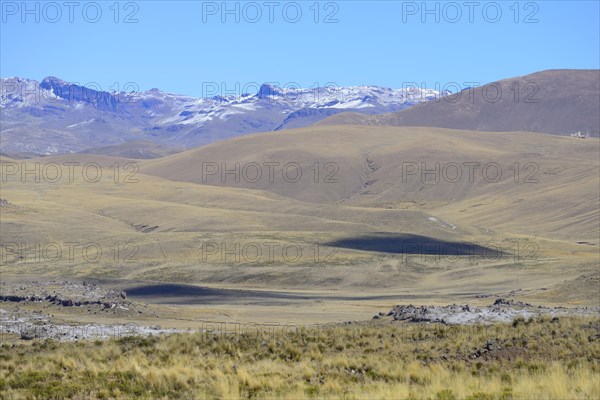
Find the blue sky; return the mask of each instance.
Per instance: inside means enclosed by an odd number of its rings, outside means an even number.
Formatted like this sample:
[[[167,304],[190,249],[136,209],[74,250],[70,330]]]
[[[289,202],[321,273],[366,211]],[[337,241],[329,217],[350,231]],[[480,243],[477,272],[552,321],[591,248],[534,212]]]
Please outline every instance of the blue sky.
[[[551,68],[600,68],[600,10],[598,1],[476,2],[466,7],[465,1],[428,3],[399,1],[297,1],[228,2],[226,6],[232,12],[223,14],[223,2],[172,2],[156,1],[118,2],[75,2],[71,9],[61,0],[50,5],[46,2],[29,2],[24,10],[21,1],[1,1],[0,75],[39,79],[51,75],[82,84],[94,82],[105,91],[133,82],[141,91],[156,87],[166,91],[196,96],[213,93],[216,82],[221,91],[252,91],[256,83],[275,82],[285,86],[344,85],[366,84],[400,88],[413,81],[431,88],[474,82],[483,83]],[[125,23],[127,15],[132,22]]]

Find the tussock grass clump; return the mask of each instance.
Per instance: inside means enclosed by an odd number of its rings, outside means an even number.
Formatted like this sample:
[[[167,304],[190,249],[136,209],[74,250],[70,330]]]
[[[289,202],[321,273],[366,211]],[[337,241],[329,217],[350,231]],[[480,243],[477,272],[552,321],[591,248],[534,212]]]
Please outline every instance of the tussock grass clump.
[[[587,318],[562,318],[558,321],[547,318],[486,327],[474,326],[412,325],[381,322],[278,331],[274,330],[229,334],[224,332],[177,334],[159,337],[126,337],[114,340],[65,343],[47,341],[30,344],[3,344],[0,348],[0,398],[86,398],[97,399],[120,398],[258,398],[287,399],[329,398],[352,399],[462,399],[479,400],[549,398],[592,399],[600,392],[600,342],[596,337],[599,322]]]

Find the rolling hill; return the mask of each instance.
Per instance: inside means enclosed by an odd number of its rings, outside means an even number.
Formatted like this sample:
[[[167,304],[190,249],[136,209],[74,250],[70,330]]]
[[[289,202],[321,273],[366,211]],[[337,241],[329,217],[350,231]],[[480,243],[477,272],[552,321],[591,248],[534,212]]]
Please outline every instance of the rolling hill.
[[[105,155],[114,157],[118,157],[134,159],[149,159],[158,158],[173,154],[182,151],[184,148],[166,146],[157,144],[150,141],[133,141],[120,144],[94,148],[88,148],[79,153]]]
[[[2,186],[3,207],[1,213],[3,275],[70,276],[136,284],[142,282],[196,283],[224,288],[336,291],[343,297],[358,290],[366,296],[429,296],[454,301],[460,297],[510,292],[518,288],[534,299],[543,287],[558,287],[553,293],[565,293],[564,283],[597,269],[599,188],[597,148],[599,139],[579,139],[524,132],[507,133],[475,132],[431,128],[344,126],[313,127],[245,136],[156,159],[138,160],[88,154],[70,154],[17,161],[2,157],[0,166],[30,163],[57,165],[76,161],[75,180],[24,182],[18,173],[8,176]],[[26,255],[19,259],[18,243],[62,249],[66,255],[66,243],[93,244],[102,248],[103,259],[93,263],[79,257],[52,262],[53,268]],[[123,167],[130,162],[139,166],[133,180],[114,179],[114,165]],[[82,180],[82,168],[92,164],[104,168],[101,181]],[[502,176],[481,175],[485,164],[498,166]],[[440,164],[438,180],[413,168],[434,169]],[[480,163],[471,181],[464,163]],[[585,297],[569,291],[569,302],[586,303]],[[300,258],[291,257],[281,250],[300,249]],[[462,166],[461,180],[448,166]],[[135,248],[134,262],[121,258]],[[262,166],[263,178],[256,180],[256,165]],[[247,312],[262,313],[263,308],[253,305]],[[283,165],[294,165],[284,179]],[[315,259],[315,246],[326,252]],[[332,310],[348,309],[338,301]],[[115,259],[115,243],[119,247],[121,259]],[[302,177],[296,181],[296,168],[302,170]],[[265,165],[273,166],[272,180]],[[279,251],[267,256],[272,246]],[[223,170],[205,170],[207,165]],[[213,246],[208,254],[204,244]],[[519,164],[516,180],[514,165]]]
[[[564,237],[593,236],[598,234],[598,139],[583,140],[528,132],[494,133],[428,128],[345,126],[321,126],[241,137],[142,163],[142,173],[173,180],[212,185],[262,190],[303,202],[389,209],[443,210],[448,217],[524,233]],[[269,176],[268,163],[272,163],[273,177]],[[472,169],[472,180],[469,174],[469,164]],[[259,180],[256,171],[262,172]]]
[[[396,126],[424,126],[481,131],[508,132],[518,131],[539,132],[561,135],[569,135],[579,131],[594,136],[600,136],[600,70],[548,70],[519,77],[507,79],[472,88],[402,111],[374,116],[346,113],[333,116],[320,122],[322,124],[350,124]]]

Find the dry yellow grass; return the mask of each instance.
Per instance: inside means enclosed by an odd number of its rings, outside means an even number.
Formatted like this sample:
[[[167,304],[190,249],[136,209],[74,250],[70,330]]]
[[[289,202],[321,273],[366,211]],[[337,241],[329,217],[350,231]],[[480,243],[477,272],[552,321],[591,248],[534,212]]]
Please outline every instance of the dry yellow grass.
[[[597,205],[599,201],[598,138],[579,139],[528,132],[483,132],[421,127],[397,127],[333,126],[323,125],[241,137],[142,163],[140,170],[144,173],[181,181],[264,190],[306,202],[397,209],[425,210],[453,222],[459,228],[476,224],[489,229],[557,238],[598,237]],[[231,170],[236,162],[243,166],[252,163],[279,162],[273,182],[265,177],[255,182],[223,176],[221,162]],[[300,181],[292,184],[282,178],[280,169],[289,162],[299,163],[304,174]],[[324,183],[324,165],[332,161],[338,167],[333,175],[338,183]],[[433,182],[431,173],[425,183],[422,174],[425,169],[434,170],[436,162],[440,165],[439,182]],[[202,175],[202,165],[213,162],[219,164],[217,173]],[[316,183],[312,167],[316,161],[322,171]],[[463,175],[456,179],[457,170],[451,163],[457,163]],[[462,163],[474,163],[471,180],[469,167]]]
[[[323,321],[363,319],[398,302],[475,302],[478,294],[506,296],[510,293],[527,301],[558,304],[597,305],[597,279],[580,279],[598,272],[598,139],[583,140],[524,132],[508,133],[469,132],[428,128],[321,126],[238,138],[156,160],[140,162],[136,183],[123,183],[129,171],[122,167],[132,160],[90,155],[70,155],[23,161],[61,163],[70,161],[101,164],[104,175],[98,183],[84,182],[80,166],[74,169],[75,182],[22,182],[14,175],[2,183],[1,197],[17,206],[0,209],[1,242],[0,265],[3,279],[38,278],[117,280],[125,285],[170,282],[222,288],[276,290],[323,298],[322,302],[265,302],[261,304],[212,304],[211,313],[234,315],[237,320],[276,321]],[[403,254],[337,247],[332,255],[314,259],[314,243],[325,244],[376,232],[387,234],[409,234],[456,243],[498,244],[511,255],[505,259]],[[312,163],[338,162],[337,184],[314,183],[311,176],[296,185],[277,180],[271,185],[253,185],[243,181],[234,188],[217,182],[197,183],[201,162],[299,162],[307,174]],[[527,171],[521,171],[519,183],[515,183],[510,169],[498,183],[481,182],[427,184],[412,178],[402,183],[402,165],[402,161],[434,163],[477,161],[494,161],[506,168],[515,163],[535,162],[539,167],[536,184],[522,183]],[[238,257],[224,259],[219,254],[203,260],[202,243],[218,243],[222,250],[256,244],[262,247],[264,257],[255,262]],[[65,253],[57,261],[22,259],[7,245],[16,243],[28,246],[58,244]],[[78,253],[73,261],[67,259],[66,247],[69,242],[99,244],[103,257],[91,263]],[[288,244],[301,246],[303,257],[291,263],[280,251],[270,260],[265,244],[275,242],[280,248]],[[396,296],[370,302],[352,299],[356,296]],[[111,166],[117,162],[121,169],[117,183]],[[199,313],[209,308],[198,299]],[[21,162],[2,158],[0,163]],[[137,250],[133,259],[127,259],[133,249]],[[115,244],[121,252],[115,260]],[[122,249],[132,242],[135,248]]]
[[[542,318],[519,323],[481,327],[431,325],[365,324],[305,328],[298,331],[262,330],[244,334],[226,335],[220,332],[173,335],[159,338],[141,338],[127,337],[116,340],[73,343],[42,342],[31,345],[3,345],[0,349],[0,396],[4,398],[216,398],[304,399],[313,398],[342,399],[594,399],[600,390],[600,341],[588,338],[598,332],[598,319],[562,318],[558,321]]]

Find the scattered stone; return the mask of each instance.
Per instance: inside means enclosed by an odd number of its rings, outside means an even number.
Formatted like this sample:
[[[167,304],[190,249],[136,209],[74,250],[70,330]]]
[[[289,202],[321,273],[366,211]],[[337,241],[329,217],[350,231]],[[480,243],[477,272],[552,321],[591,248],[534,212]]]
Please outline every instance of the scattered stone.
[[[590,342],[595,341],[600,339],[600,334],[594,334],[596,335],[592,335],[588,337],[588,341]]]
[[[36,337],[34,332],[30,331],[22,331],[21,334],[20,338],[23,340],[32,340]]]
[[[400,305],[396,306],[386,314],[396,320],[417,323],[439,323],[451,325],[470,324],[479,324],[508,323],[516,321],[524,322],[528,319],[545,315],[553,316],[552,322],[557,323],[559,320],[558,315],[598,315],[600,308],[574,308],[556,307],[552,308],[533,305],[526,303],[498,298],[492,305],[485,307],[474,307],[470,305],[426,306]],[[519,326],[516,322],[513,326]]]
[[[6,208],[4,209],[11,208],[21,208],[5,199],[0,198],[0,208]]]
[[[18,303],[23,302],[43,302],[68,307],[72,307],[91,306],[96,305],[101,306],[105,309],[112,309],[119,305],[124,307],[130,304],[126,297],[126,293],[123,291],[105,290],[93,283],[85,281],[81,283],[67,281],[61,282],[52,281],[43,283],[37,281],[33,281],[26,284],[22,284],[18,286],[4,288],[0,297],[0,301],[14,302]]]

